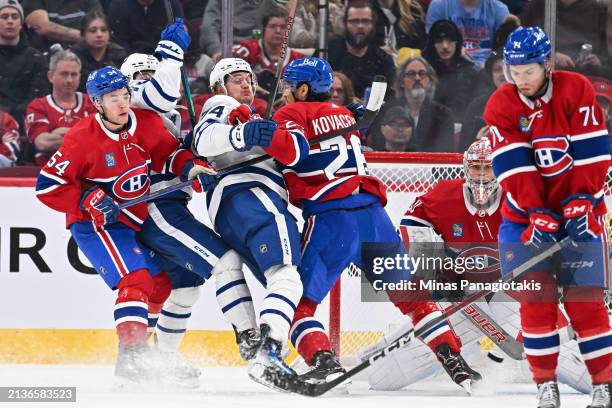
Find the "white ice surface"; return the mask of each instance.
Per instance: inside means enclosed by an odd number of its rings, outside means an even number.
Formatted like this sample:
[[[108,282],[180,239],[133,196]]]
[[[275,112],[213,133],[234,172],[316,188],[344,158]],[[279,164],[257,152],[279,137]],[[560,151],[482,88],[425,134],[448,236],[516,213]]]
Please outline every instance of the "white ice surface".
[[[254,408],[419,408],[481,408],[535,407],[535,386],[531,384],[501,384],[490,377],[471,398],[444,376],[439,376],[396,392],[376,392],[368,390],[367,383],[356,380],[349,388],[349,394],[333,394],[315,398],[284,394],[268,389],[250,380],[247,376],[245,367],[226,368],[214,367],[204,367],[200,389],[187,391],[177,390],[144,389],[118,390],[113,387],[113,367],[109,365],[90,366],[62,365],[0,365],[0,386],[77,386],[77,403],[0,403],[0,407],[33,408],[47,407],[120,408],[231,408],[235,407]],[[561,386],[563,408],[583,408],[590,402],[588,396],[579,394],[565,386]]]

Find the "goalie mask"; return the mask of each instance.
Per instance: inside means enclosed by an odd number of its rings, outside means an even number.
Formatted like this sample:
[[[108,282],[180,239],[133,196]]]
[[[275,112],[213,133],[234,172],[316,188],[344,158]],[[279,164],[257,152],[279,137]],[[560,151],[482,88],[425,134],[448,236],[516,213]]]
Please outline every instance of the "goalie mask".
[[[470,145],[470,146],[464,154],[463,163],[467,187],[471,193],[474,204],[480,208],[487,207],[491,202],[491,198],[498,189],[499,185],[494,175],[492,167],[492,149],[488,138],[481,138]]]

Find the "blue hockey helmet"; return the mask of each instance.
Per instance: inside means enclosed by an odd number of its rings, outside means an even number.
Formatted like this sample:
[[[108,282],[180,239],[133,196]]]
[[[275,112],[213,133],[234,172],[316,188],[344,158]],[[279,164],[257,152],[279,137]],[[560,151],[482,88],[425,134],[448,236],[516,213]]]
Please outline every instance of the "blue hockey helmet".
[[[308,57],[295,60],[289,63],[284,72],[282,80],[290,84],[293,92],[300,83],[307,83],[313,93],[328,93],[333,83],[333,71],[329,63],[324,59],[313,57]]]
[[[126,87],[129,91],[129,81],[127,77],[121,73],[119,69],[111,66],[107,66],[90,73],[86,83],[86,89],[89,97],[93,103],[101,103],[103,95]]]
[[[532,63],[544,63],[551,53],[551,43],[547,34],[539,27],[518,27],[510,34],[505,44],[503,52],[504,63],[507,65],[524,65]]]

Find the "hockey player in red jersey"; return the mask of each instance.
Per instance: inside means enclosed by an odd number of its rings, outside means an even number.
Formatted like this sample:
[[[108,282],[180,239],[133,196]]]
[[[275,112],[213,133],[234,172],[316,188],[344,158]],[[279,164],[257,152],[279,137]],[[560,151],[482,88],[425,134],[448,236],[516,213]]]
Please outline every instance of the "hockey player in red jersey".
[[[610,146],[603,116],[590,82],[578,73],[551,70],[551,45],[547,35],[538,27],[519,27],[509,36],[504,49],[505,72],[509,83],[497,89],[488,102],[483,116],[490,127],[494,172],[507,195],[501,210],[503,219],[499,233],[502,273],[507,273],[548,244],[568,236],[575,243],[555,255],[552,260],[539,263],[523,279],[542,283],[542,291],[522,293],[520,312],[525,350],[533,377],[538,387],[538,407],[554,408],[560,405],[556,374],[559,340],[557,321],[557,285],[563,288],[564,306],[578,339],[580,350],[593,382],[591,408],[609,408],[612,378],[612,332],[603,300],[603,288],[609,285],[606,240],[603,218],[606,212],[603,189],[610,160]]]
[[[353,114],[345,107],[328,102],[333,76],[331,68],[326,61],[318,58],[305,58],[293,61],[287,67],[283,76],[286,86],[284,93],[289,103],[273,115],[279,126],[270,146],[264,149],[283,165],[283,174],[292,204],[301,208],[306,222],[302,236],[303,256],[300,272],[304,288],[304,293],[295,313],[290,334],[291,341],[302,357],[314,369],[305,376],[315,382],[330,380],[344,371],[333,354],[322,324],[314,318],[315,311],[344,269],[352,263],[361,267],[360,245],[365,242],[395,243],[400,251],[401,243],[395,229],[383,207],[386,203],[386,188],[380,180],[368,174],[358,133],[348,133],[311,146],[307,154],[298,150],[287,136],[288,131],[299,132],[306,140],[355,124]],[[459,344],[445,322],[437,328],[431,338],[439,342],[433,346],[448,365],[452,379],[465,385],[480,375],[470,370],[458,354]],[[418,324],[439,315],[440,311],[433,304],[422,302],[397,302],[397,306]]]
[[[136,233],[148,215],[146,202],[119,211],[118,204],[147,194],[151,183],[149,176],[150,172],[169,172],[192,180],[196,189],[209,184],[211,176],[206,174],[204,162],[197,161],[189,150],[179,148],[179,142],[168,133],[157,113],[130,108],[130,95],[127,78],[115,67],[105,67],[91,73],[87,82],[87,92],[98,112],[82,120],[67,133],[61,146],[41,171],[36,184],[37,197],[46,205],[67,215],[67,225],[81,250],[110,288],[118,290],[114,314],[119,343],[119,351],[115,372],[118,377],[138,381],[148,380],[152,372],[147,364],[147,322],[149,303],[162,304],[171,291],[171,284],[167,274],[159,270],[147,251],[136,241]]]

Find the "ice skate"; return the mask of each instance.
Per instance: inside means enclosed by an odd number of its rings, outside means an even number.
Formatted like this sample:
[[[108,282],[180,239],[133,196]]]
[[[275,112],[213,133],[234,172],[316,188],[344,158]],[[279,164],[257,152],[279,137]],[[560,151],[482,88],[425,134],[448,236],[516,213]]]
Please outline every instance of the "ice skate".
[[[234,329],[236,338],[236,342],[238,346],[241,357],[246,361],[248,361],[254,358],[260,346],[262,341],[261,336],[257,328],[252,328],[238,332]]]
[[[560,402],[558,386],[556,381],[550,381],[536,385],[538,388],[537,398],[538,402],[537,408],[556,408],[560,407]]]
[[[588,408],[612,408],[612,400],[611,396],[612,394],[612,382],[607,384],[594,385],[591,394],[592,400],[591,404],[586,407]]]
[[[311,369],[299,377],[304,381],[317,384],[328,382],[347,372],[340,364],[332,352],[325,350],[321,350],[316,353],[311,362]]]
[[[446,371],[453,381],[459,385],[470,395],[472,394],[472,385],[476,382],[481,380],[482,376],[477,372],[469,367],[467,363],[459,353],[453,352],[448,344],[442,344],[436,348],[436,355]]]
[[[140,344],[133,346],[120,346],[115,367],[115,377],[117,386],[121,387],[130,386],[136,384],[149,384],[155,381],[157,372],[152,360],[152,354],[148,344]]]
[[[157,368],[160,373],[160,382],[165,384],[188,389],[198,388],[200,385],[201,370],[200,369],[185,362],[179,352],[166,352],[157,349],[155,355]]]

